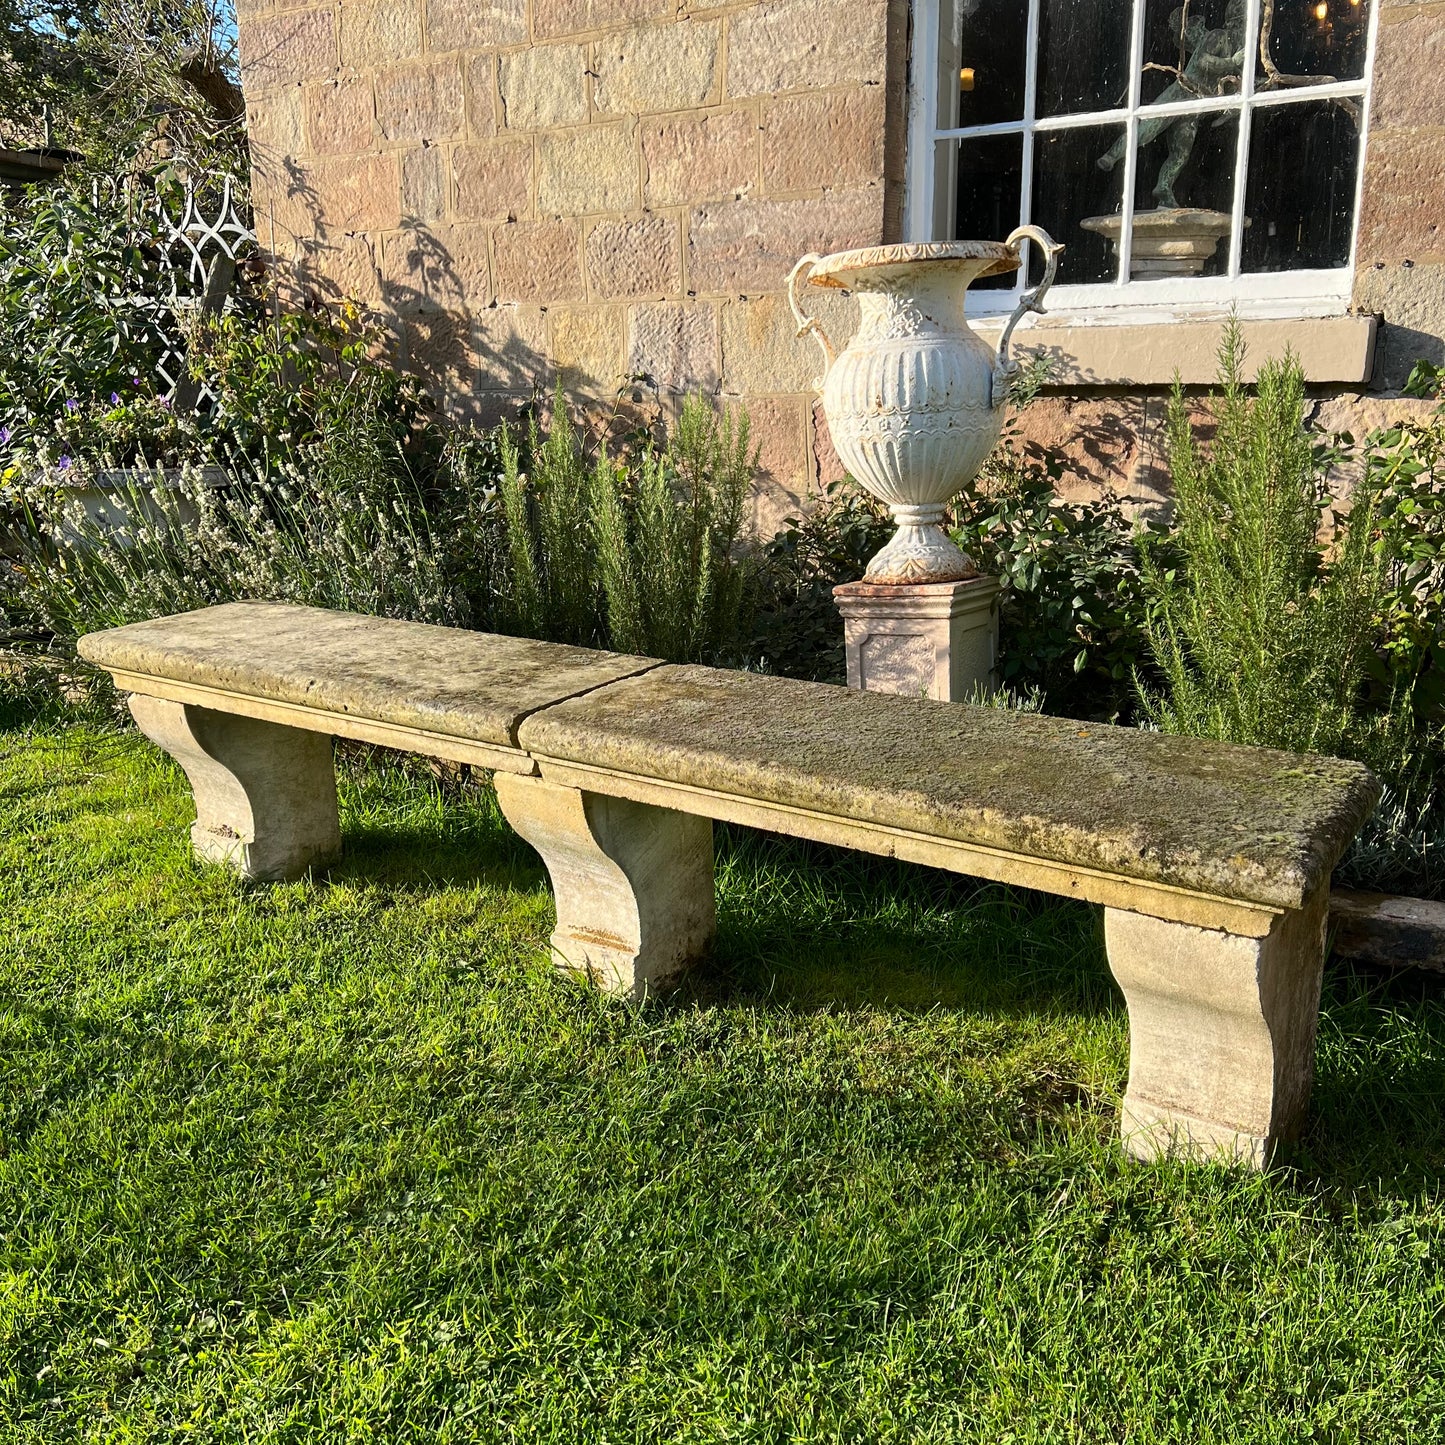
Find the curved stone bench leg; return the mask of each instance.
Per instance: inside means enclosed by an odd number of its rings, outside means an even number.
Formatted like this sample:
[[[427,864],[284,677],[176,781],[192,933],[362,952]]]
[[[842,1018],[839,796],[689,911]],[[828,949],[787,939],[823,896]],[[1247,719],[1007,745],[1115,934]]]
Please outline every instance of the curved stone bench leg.
[[[557,968],[583,975],[607,993],[638,999],[671,983],[706,952],[716,931],[711,820],[662,808],[552,784],[540,779],[498,772],[494,781],[501,810],[513,828],[541,854],[552,881],[558,919],[550,943]]]
[[[153,697],[132,695],[129,707],[140,729],[178,762],[191,782],[198,814],[190,832],[197,857],[226,865],[249,879],[274,880],[292,879],[337,857],[341,845],[334,769],[330,736]]]
[[[1112,909],[1104,910],[1109,964],[1127,1000],[1131,1040],[1129,1082],[1122,1109],[1121,1129],[1126,1150],[1143,1159],[1169,1154],[1198,1159],[1228,1159],[1263,1168],[1279,1142],[1294,1135],[1302,1122],[1311,1089],[1329,892],[1323,891],[1303,909],[1281,916],[1265,938],[1239,936]]]

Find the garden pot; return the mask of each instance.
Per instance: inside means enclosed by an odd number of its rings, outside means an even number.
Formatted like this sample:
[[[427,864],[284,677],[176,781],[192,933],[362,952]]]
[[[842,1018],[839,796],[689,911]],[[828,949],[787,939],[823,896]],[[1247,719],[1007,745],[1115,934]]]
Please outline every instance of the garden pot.
[[[976,241],[887,245],[801,259],[789,279],[789,298],[801,335],[812,334],[824,353],[823,403],[835,450],[853,477],[888,507],[899,529],[865,569],[866,582],[899,585],[957,581],[977,575],[977,568],[941,526],[947,504],[974,478],[996,444],[1002,428],[1011,365],[1007,351],[1013,329],[1026,312],[1037,312],[1056,272],[1059,247],[1042,229],[1019,227],[1004,243]],[[1047,263],[1042,283],[1022,296],[993,352],[972,330],[965,317],[965,295],[972,281],[1019,268],[1019,242],[1027,237],[1042,247]],[[860,298],[860,325],[848,347],[838,355],[820,323],[803,312],[798,289],[805,282],[850,291]]]
[[[134,523],[151,524],[159,522],[165,514],[149,494],[160,485],[171,491],[178,490],[183,472],[179,466],[158,471],[142,468],[121,468],[94,473],[77,484],[68,484],[66,489],[71,504],[78,503],[90,525],[112,536],[121,547],[127,548],[135,543],[131,530]],[[228,475],[223,467],[206,466],[199,468],[199,483],[211,489],[225,484]],[[200,518],[189,497],[178,497],[176,513],[182,526],[190,529]],[[73,546],[83,539],[72,523],[64,522],[58,534]]]

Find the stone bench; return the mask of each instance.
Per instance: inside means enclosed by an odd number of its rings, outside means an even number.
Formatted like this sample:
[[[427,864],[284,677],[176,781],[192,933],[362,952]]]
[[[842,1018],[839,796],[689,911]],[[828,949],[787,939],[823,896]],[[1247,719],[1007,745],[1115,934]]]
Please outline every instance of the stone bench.
[[[556,896],[555,961],[612,992],[637,998],[672,981],[707,949],[713,933],[712,819],[736,822],[1103,904],[1108,962],[1127,1000],[1132,1048],[1121,1133],[1135,1155],[1231,1156],[1260,1166],[1302,1120],[1311,1084],[1331,868],[1378,798],[1376,781],[1360,764],[998,710],[934,702],[278,604],[246,603],[145,622],[83,638],[81,655],[114,675],[143,731],[180,762],[195,789],[195,850],[255,878],[288,878],[329,860],[341,846],[330,737],[350,738],[493,769],[502,812],[544,858]]]

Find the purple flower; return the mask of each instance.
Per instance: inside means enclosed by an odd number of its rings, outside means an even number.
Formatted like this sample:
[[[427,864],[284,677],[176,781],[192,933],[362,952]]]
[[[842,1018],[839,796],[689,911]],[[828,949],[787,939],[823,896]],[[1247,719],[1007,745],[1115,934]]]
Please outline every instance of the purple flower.
[[[60,457],[58,464],[58,471],[67,472],[72,469],[72,460],[67,454]]]
[[[11,430],[8,426],[0,426],[0,445],[9,444],[13,434]]]
[[[116,405],[120,404],[120,397],[118,393],[112,392],[110,395],[110,401],[112,405]]]
[[[73,398],[66,399],[65,406],[66,410],[73,412],[79,409],[79,401]]]
[[[164,409],[169,409],[171,404],[169,398],[163,396],[157,398],[158,404]]]
[[[135,387],[141,386],[141,380],[138,376],[131,378],[131,384]]]

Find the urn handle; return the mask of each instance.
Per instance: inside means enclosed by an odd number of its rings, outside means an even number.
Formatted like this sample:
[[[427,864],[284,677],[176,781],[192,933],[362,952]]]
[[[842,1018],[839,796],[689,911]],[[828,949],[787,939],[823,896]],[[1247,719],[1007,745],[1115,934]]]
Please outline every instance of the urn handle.
[[[823,376],[816,384],[820,389],[836,359],[836,351],[821,322],[803,311],[799,298],[799,289],[813,269],[823,258],[815,253],[810,253],[799,260],[790,274],[788,281],[788,300],[798,327],[796,334],[798,338],[811,334],[823,352],[825,364]]]
[[[1009,343],[1015,327],[1026,313],[1043,314],[1042,300],[1056,278],[1059,253],[1065,248],[1038,226],[1026,225],[1016,228],[1004,243],[1011,247],[1024,238],[1037,242],[1045,257],[1045,274],[1040,283],[1023,294],[1008,321],[998,343],[992,388],[992,404],[996,410],[1006,402],[1008,383],[1019,368],[1009,357]]]

